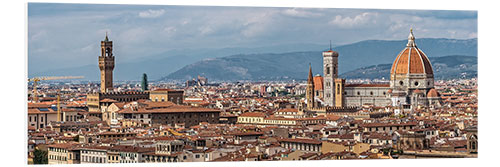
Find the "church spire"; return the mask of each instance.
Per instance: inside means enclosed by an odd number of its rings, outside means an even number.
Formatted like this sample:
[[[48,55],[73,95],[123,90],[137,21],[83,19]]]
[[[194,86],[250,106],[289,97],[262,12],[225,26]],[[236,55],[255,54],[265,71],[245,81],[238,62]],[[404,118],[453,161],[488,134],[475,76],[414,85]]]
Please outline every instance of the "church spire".
[[[415,38],[413,34],[413,30],[414,29],[410,28],[410,33],[408,37],[408,40],[407,47],[416,47]]]
[[[313,79],[312,72],[311,64],[309,64],[309,70],[308,83],[313,83]]]

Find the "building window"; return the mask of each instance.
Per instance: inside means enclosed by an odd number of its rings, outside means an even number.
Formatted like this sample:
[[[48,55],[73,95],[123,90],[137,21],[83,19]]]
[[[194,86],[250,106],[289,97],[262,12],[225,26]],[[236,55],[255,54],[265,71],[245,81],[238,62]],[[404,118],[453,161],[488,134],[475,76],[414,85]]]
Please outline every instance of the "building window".
[[[327,76],[328,75],[330,74],[330,67],[326,67]]]
[[[360,94],[359,90],[357,93],[358,97]]]
[[[402,86],[405,84],[403,83],[405,82],[401,81],[398,83]]]
[[[419,82],[415,82],[414,85],[417,86],[419,85]]]
[[[371,93],[369,94],[373,96],[373,92],[369,92]]]

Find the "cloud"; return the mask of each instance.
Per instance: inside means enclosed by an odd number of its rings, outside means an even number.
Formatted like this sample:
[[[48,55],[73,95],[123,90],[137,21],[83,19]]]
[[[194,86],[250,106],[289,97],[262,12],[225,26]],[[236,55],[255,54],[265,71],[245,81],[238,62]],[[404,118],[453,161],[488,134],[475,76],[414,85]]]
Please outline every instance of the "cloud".
[[[321,13],[317,13],[311,12],[305,10],[301,10],[297,8],[292,8],[294,9],[287,9],[282,11],[282,14],[289,16],[296,17],[306,18],[311,17],[318,17],[323,15]]]
[[[214,33],[215,30],[210,26],[203,26],[198,29],[199,30],[201,35],[208,35]]]
[[[378,17],[378,13],[375,13],[366,12],[362,13],[353,17],[348,17],[350,16],[345,17],[340,15],[336,15],[334,19],[329,22],[331,24],[336,26],[340,28],[358,28],[366,25],[370,23],[371,24],[375,24],[377,20],[376,19],[377,15]]]
[[[243,28],[240,33],[245,37],[254,37],[260,35],[261,35],[267,32],[268,33],[273,30],[269,28],[272,27],[273,23],[277,23],[278,22],[274,22],[274,18],[273,17],[275,13],[276,12],[265,12],[259,15],[254,15],[246,18],[246,21],[243,22],[242,25]]]
[[[82,48],[81,49],[82,52],[89,52],[97,50],[96,46],[95,48],[96,44],[90,44]]]
[[[161,16],[165,13],[165,10],[164,9],[156,10],[148,9],[150,10],[139,12],[139,17],[144,18],[155,18]]]
[[[30,41],[30,42],[34,42],[40,39],[46,38],[47,36],[47,32],[45,30],[41,30],[43,31],[40,31],[32,35],[31,34]]]
[[[28,7],[28,50],[30,62],[40,61],[40,64],[59,63],[61,68],[78,64],[95,64],[95,56],[99,54],[98,47],[106,32],[115,43],[115,53],[120,56],[120,61],[127,61],[140,57],[144,57],[174,49],[192,48],[193,45],[211,48],[238,47],[258,47],[291,43],[323,43],[331,39],[334,44],[346,44],[368,39],[399,40],[406,38],[412,26],[417,38],[472,38],[477,37],[477,12],[456,11],[394,10],[362,9],[300,8],[246,7],[172,6],[115,5],[69,4],[45,4],[43,8],[34,4]],[[30,66],[30,71],[42,71],[53,67],[47,66]],[[67,39],[77,39],[70,42]]]
[[[177,29],[175,27],[171,26],[167,27],[166,26],[163,30],[164,32],[170,35],[171,35],[177,31]]]

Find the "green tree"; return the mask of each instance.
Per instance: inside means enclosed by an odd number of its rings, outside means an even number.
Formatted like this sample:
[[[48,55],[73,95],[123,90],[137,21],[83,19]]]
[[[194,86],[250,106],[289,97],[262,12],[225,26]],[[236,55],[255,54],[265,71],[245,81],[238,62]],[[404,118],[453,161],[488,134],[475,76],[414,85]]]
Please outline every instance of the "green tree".
[[[34,154],[33,163],[36,164],[48,164],[48,155],[47,151],[36,149],[34,150]]]
[[[144,91],[148,90],[148,85],[147,74],[145,73],[143,73],[141,85],[142,91]]]

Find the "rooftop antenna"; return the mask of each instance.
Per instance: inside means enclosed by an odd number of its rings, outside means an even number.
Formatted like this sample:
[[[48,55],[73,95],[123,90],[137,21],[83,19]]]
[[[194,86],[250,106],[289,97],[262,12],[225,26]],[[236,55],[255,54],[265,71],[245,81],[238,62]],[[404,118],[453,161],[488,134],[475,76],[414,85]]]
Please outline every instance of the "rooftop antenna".
[[[330,50],[332,50],[332,46],[331,41],[330,39]]]

